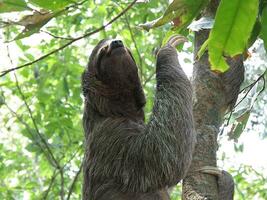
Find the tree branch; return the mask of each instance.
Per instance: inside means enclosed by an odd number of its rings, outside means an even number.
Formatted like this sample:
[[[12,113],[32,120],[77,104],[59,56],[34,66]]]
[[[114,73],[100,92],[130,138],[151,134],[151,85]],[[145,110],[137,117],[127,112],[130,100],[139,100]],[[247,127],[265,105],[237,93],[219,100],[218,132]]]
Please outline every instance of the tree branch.
[[[69,200],[72,193],[75,185],[82,170],[83,165],[83,161],[80,166],[78,171],[77,171],[75,176],[73,180],[69,189],[68,196],[67,195],[67,200]]]
[[[263,86],[258,95],[259,95],[264,91],[265,87],[265,77],[264,79],[265,74],[267,71],[266,69],[264,72],[264,73],[261,74],[254,82],[247,86],[243,88],[240,92],[241,93],[247,89],[249,90],[246,92],[244,96],[234,107],[235,108],[244,100],[252,89],[256,84],[257,83],[261,80],[263,80]]]
[[[51,189],[56,178],[58,174],[57,170],[55,170],[50,181],[48,188],[45,192],[42,198],[42,200],[46,200],[49,193]]]
[[[36,122],[33,116],[33,114],[28,103],[27,104],[26,98],[20,87],[16,74],[14,74],[16,82],[16,86],[20,94],[25,105],[27,109],[34,126],[36,132],[39,137],[46,148],[50,156],[51,157],[56,168],[61,169],[61,167],[60,165],[54,156],[47,142],[44,138],[40,132]]]
[[[69,37],[63,37],[55,35],[50,32],[43,30],[41,30],[39,31],[47,34],[56,39],[61,39],[68,40],[72,40],[75,38]]]
[[[143,86],[144,88],[148,82],[155,76],[155,72],[154,72],[152,73],[151,73],[149,77],[144,81]]]
[[[136,41],[131,27],[129,22],[127,14],[125,14],[125,21],[129,31],[131,38],[133,42],[138,56],[140,67],[140,71],[141,77],[140,75],[141,81],[142,83],[143,81],[143,63],[141,55],[139,51],[139,49]]]
[[[258,82],[261,80],[263,80],[263,85],[257,96],[255,101],[254,101],[255,103],[257,99],[260,94],[265,90],[265,86],[266,82],[265,77],[264,78],[266,71],[267,73],[267,70],[265,70],[264,73],[263,73],[253,82],[247,86],[245,87],[241,90],[240,90],[239,94],[240,94],[246,90],[247,88],[248,90],[239,102],[235,104],[235,105],[230,111],[225,114],[225,115],[229,115],[228,114],[230,115],[225,118],[226,122],[223,126],[223,127],[220,132],[220,135],[222,135],[225,127],[229,125],[230,124],[230,120],[235,109],[240,103],[244,101],[244,100],[248,95],[249,93],[256,84]],[[254,106],[254,103],[253,104]]]
[[[62,168],[61,167],[60,172],[61,185],[60,194],[61,200],[64,200],[64,192],[65,194],[64,187],[64,172]]]
[[[29,125],[23,120],[21,116],[20,116],[13,110],[11,108],[5,101],[4,104],[11,113],[12,115],[16,117],[19,122],[24,125],[30,135],[30,136],[32,139],[33,143],[34,143],[38,146],[39,146],[42,151],[49,162],[53,167],[53,161],[51,159],[49,153],[48,155],[44,147],[36,140],[34,140],[34,133],[32,133],[32,132]]]
[[[67,164],[71,162],[74,158],[75,156],[76,158],[76,156],[81,149],[82,149],[83,145],[79,146],[78,147],[78,148],[66,162],[63,166],[62,168],[65,168]]]
[[[14,116],[25,126],[29,133],[31,137],[33,142],[37,144],[36,145],[40,147],[40,148],[43,152],[45,156],[51,165],[54,166],[53,159],[51,158],[51,154],[48,152],[46,150],[40,142],[35,139],[34,138],[34,134],[31,130],[30,126],[23,120],[21,116],[19,116],[16,112],[12,110],[6,102],[4,102],[4,104],[13,115]],[[22,94],[23,100],[25,100],[25,97],[18,83],[18,81],[16,76],[15,74],[16,83],[16,87],[17,87],[20,94]],[[8,45],[7,46],[7,55],[9,59],[11,64],[13,63],[12,59],[11,58]],[[26,101],[24,101],[24,105],[26,103],[28,105]],[[37,126],[36,126],[38,131],[39,131]]]
[[[137,0],[135,0],[130,4],[121,12],[115,17],[109,21],[109,22],[102,26],[94,30],[79,37],[75,38],[58,48],[53,50],[50,52],[41,56],[35,60],[24,64],[16,67],[5,70],[0,73],[0,77],[2,77],[11,72],[31,65],[38,62],[38,61],[42,60],[59,51],[65,48],[73,43],[82,39],[90,36],[104,29],[118,19],[123,15],[135,4]]]

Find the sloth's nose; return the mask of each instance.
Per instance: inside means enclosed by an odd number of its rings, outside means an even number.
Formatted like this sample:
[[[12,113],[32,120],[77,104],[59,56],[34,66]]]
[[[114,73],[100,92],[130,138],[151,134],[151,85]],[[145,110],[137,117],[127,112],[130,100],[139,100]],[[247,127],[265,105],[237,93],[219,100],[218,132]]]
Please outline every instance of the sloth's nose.
[[[124,46],[122,41],[120,40],[113,40],[110,45],[111,45],[111,49],[118,48],[119,47],[123,47]]]

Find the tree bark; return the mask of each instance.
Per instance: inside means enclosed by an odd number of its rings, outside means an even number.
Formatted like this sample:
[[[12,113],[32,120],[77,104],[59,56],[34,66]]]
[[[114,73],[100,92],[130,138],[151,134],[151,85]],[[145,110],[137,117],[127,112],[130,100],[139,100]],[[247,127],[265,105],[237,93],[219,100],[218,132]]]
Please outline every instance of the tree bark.
[[[242,55],[232,59],[228,58],[227,60],[231,70],[223,74],[217,74],[210,71],[210,65],[208,59],[208,53],[206,52],[200,59],[195,61],[194,65],[193,76],[194,102],[194,114],[195,126],[197,137],[197,142],[191,166],[187,176],[183,181],[182,195],[182,199],[187,200],[216,200],[226,198],[223,200],[229,200],[229,197],[219,197],[219,193],[230,193],[226,191],[219,191],[218,184],[218,177],[207,173],[202,173],[200,169],[208,166],[217,167],[216,156],[216,152],[218,148],[217,139],[219,129],[223,122],[223,118],[225,113],[228,108],[232,108],[238,96],[240,86],[243,80],[244,75],[243,60]],[[209,34],[209,30],[202,30],[195,33],[194,52],[195,59],[201,46],[206,40]],[[219,1],[211,1],[209,8],[206,12],[214,14],[218,5]]]

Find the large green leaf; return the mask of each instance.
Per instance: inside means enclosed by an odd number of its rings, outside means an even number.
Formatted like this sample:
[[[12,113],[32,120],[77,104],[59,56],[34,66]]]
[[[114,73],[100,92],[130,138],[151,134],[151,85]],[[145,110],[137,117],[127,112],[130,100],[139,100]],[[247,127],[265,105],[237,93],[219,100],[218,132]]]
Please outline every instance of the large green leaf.
[[[164,14],[159,18],[153,21],[143,24],[139,25],[146,30],[160,26],[161,26],[171,21],[173,21],[175,27],[179,29],[183,28],[191,22],[207,4],[210,0],[174,0],[168,7]]]
[[[18,11],[29,10],[29,8],[28,8],[26,3],[25,0],[0,0],[0,13],[10,12],[14,11]]]
[[[245,129],[249,118],[250,116],[250,110],[248,110],[245,112],[237,118],[236,119],[237,123],[232,125],[231,131],[228,133],[229,139],[239,140],[238,139],[241,135]]]
[[[41,28],[43,26],[54,17],[54,14],[49,12],[43,13],[35,12],[34,14],[25,16],[18,22],[16,23],[25,27],[26,28],[13,39],[16,40],[21,39],[31,35],[38,32]]]
[[[266,5],[263,9],[261,19],[262,26],[261,33],[261,38],[262,38],[264,42],[264,46],[267,53],[267,3]]]
[[[215,19],[215,23],[209,37],[209,42],[208,46],[209,54],[209,58],[211,65],[211,69],[223,72],[227,70],[229,67],[225,60],[224,56],[234,56],[240,54],[242,54],[245,48],[254,24],[256,19],[258,8],[258,0],[231,0],[233,1],[226,0],[222,0],[218,8]]]
[[[247,45],[248,48],[250,48],[254,43],[257,39],[261,31],[261,24],[258,18],[255,23],[249,39]]]
[[[76,1],[74,0],[29,0],[29,2],[34,4],[45,9],[52,10],[59,10],[70,4],[74,3]]]

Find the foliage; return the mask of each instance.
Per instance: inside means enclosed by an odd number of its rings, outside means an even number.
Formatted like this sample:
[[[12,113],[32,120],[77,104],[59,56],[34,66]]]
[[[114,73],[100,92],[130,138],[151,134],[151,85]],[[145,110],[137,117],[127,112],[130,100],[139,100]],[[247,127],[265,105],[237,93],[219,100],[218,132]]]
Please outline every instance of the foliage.
[[[4,0],[0,2],[0,13],[16,11],[30,10],[29,9],[25,1],[23,0]]]
[[[161,26],[171,21],[174,23],[174,26],[178,27],[178,30],[181,30],[191,23],[192,21],[199,13],[208,3],[208,0],[174,0],[168,7],[163,15],[159,18],[150,22],[143,24],[139,25],[146,30],[160,26]]]
[[[264,41],[266,51],[267,49],[267,1],[263,1],[262,6],[262,10],[260,18],[262,26],[261,33],[261,37]]]
[[[266,199],[267,197],[267,190],[266,177],[265,177],[260,173],[251,167],[249,166],[244,166],[244,165],[239,167],[239,169],[234,169],[230,172],[235,176],[235,182],[239,184],[234,185],[236,186],[235,200],[257,199]]]
[[[257,130],[264,137],[266,137],[266,126],[264,105],[266,104],[266,98],[264,98],[266,95],[265,85],[265,81],[267,77],[266,65],[267,57],[264,51],[263,42],[257,41],[254,46],[252,46],[254,52],[251,57],[247,59],[245,63],[246,71],[246,78],[241,89],[238,100],[233,111],[226,117],[226,122],[230,127],[230,131],[227,132],[229,139],[233,139],[237,141],[245,129],[250,130]],[[254,64],[257,63],[257,65]],[[257,76],[254,75],[257,74]]]
[[[229,67],[224,58],[224,56],[230,56],[232,57],[243,53],[244,49],[246,48],[249,37],[256,19],[257,12],[258,6],[258,0],[241,0],[243,1],[236,0],[230,1],[222,0],[220,4],[216,13],[215,21],[213,29],[211,30],[208,42],[209,59],[211,64],[211,69],[214,70],[226,71]],[[251,13],[248,16],[247,13]]]
[[[118,36],[122,37],[127,46],[131,48],[136,61],[140,67],[140,73],[143,82],[146,86],[147,104],[147,111],[151,111],[154,86],[154,53],[155,47],[159,46],[163,35],[161,30],[156,30],[150,33],[140,32],[135,26],[160,14],[153,14],[140,16],[139,12],[146,13],[148,5],[138,5],[113,24],[111,29],[104,30],[89,38],[83,39],[79,44],[68,47],[28,67],[23,68],[15,73],[18,80],[17,84],[13,73],[1,78],[1,134],[1,157],[0,174],[1,178],[0,191],[0,199],[58,199],[67,198],[70,193],[70,199],[81,199],[82,175],[80,171],[83,154],[83,133],[81,124],[82,108],[82,102],[80,84],[80,76],[85,66],[91,49],[98,42],[99,38],[110,37],[114,38]],[[76,8],[62,14],[53,19],[42,28],[43,32],[24,39],[16,40],[15,47],[8,43],[10,56],[13,64],[33,61],[38,55],[46,53],[68,42],[68,38],[73,38],[101,26],[108,20],[120,13],[127,3],[106,0],[99,2],[88,1]],[[19,25],[14,24],[5,27],[5,38],[9,41],[15,38],[21,30]],[[162,5],[167,5],[163,0],[149,5],[149,9],[157,9]],[[76,174],[79,179],[74,182]],[[2,19],[8,21],[4,15]],[[72,183],[76,183],[72,190]]]
[[[154,74],[155,53],[162,43],[165,35],[170,29],[169,24],[158,29],[153,29],[149,32],[140,31],[138,25],[160,18],[168,6],[166,0],[152,1],[145,3],[139,3],[126,12],[109,26],[87,37],[82,36],[104,25],[119,14],[123,9],[129,5],[129,1],[121,0],[74,1],[70,0],[59,1],[53,0],[13,0],[1,0],[0,4],[1,22],[3,29],[1,33],[7,41],[13,41],[3,45],[8,60],[1,60],[1,71],[26,63],[32,63],[12,73],[7,74],[0,78],[0,126],[1,130],[0,139],[0,199],[81,199],[81,192],[82,178],[81,167],[83,156],[83,134],[81,122],[82,110],[82,100],[80,86],[80,76],[86,65],[92,47],[101,39],[107,37],[121,37],[126,45],[131,48],[139,68],[140,74],[147,98],[146,115],[149,116],[152,107],[155,83]],[[201,10],[201,1],[197,4],[191,3],[197,1],[181,1],[188,2],[189,15],[183,15],[183,26],[187,25]],[[245,186],[251,182],[241,178],[236,179],[241,186],[241,190],[252,196],[255,194]],[[60,51],[56,51],[49,56],[34,62],[38,57],[61,47],[65,46]],[[171,198],[176,199],[180,196],[179,189],[175,188]],[[266,17],[263,10],[259,23],[263,23]],[[265,35],[264,27],[258,32],[263,39]],[[260,182],[257,188],[264,188],[264,184]],[[192,53],[192,47],[189,47],[186,52]],[[242,169],[239,175],[243,177]],[[18,20],[12,17],[19,16]],[[193,16],[192,9],[196,11]],[[194,39],[189,35],[190,41]],[[164,23],[173,19],[169,18]],[[73,45],[65,45],[69,43]]]
[[[234,57],[234,56],[242,54],[253,44],[259,35],[265,42],[265,47],[266,49],[267,34],[266,30],[267,18],[267,4],[266,0],[245,0],[241,1],[237,0],[230,1],[226,0],[221,0],[217,11],[213,28],[208,39],[204,44],[199,53],[199,58],[207,48],[209,52],[209,58],[211,65],[211,69],[215,71],[225,72],[229,67],[225,59],[226,56]],[[207,5],[208,1],[204,0],[193,1],[175,0],[169,5],[162,17],[147,23],[139,25],[147,30],[160,26],[172,21],[176,31],[183,33],[184,28],[195,18],[198,16],[203,9]],[[256,20],[258,15],[261,20]],[[203,28],[205,28],[205,23]]]

